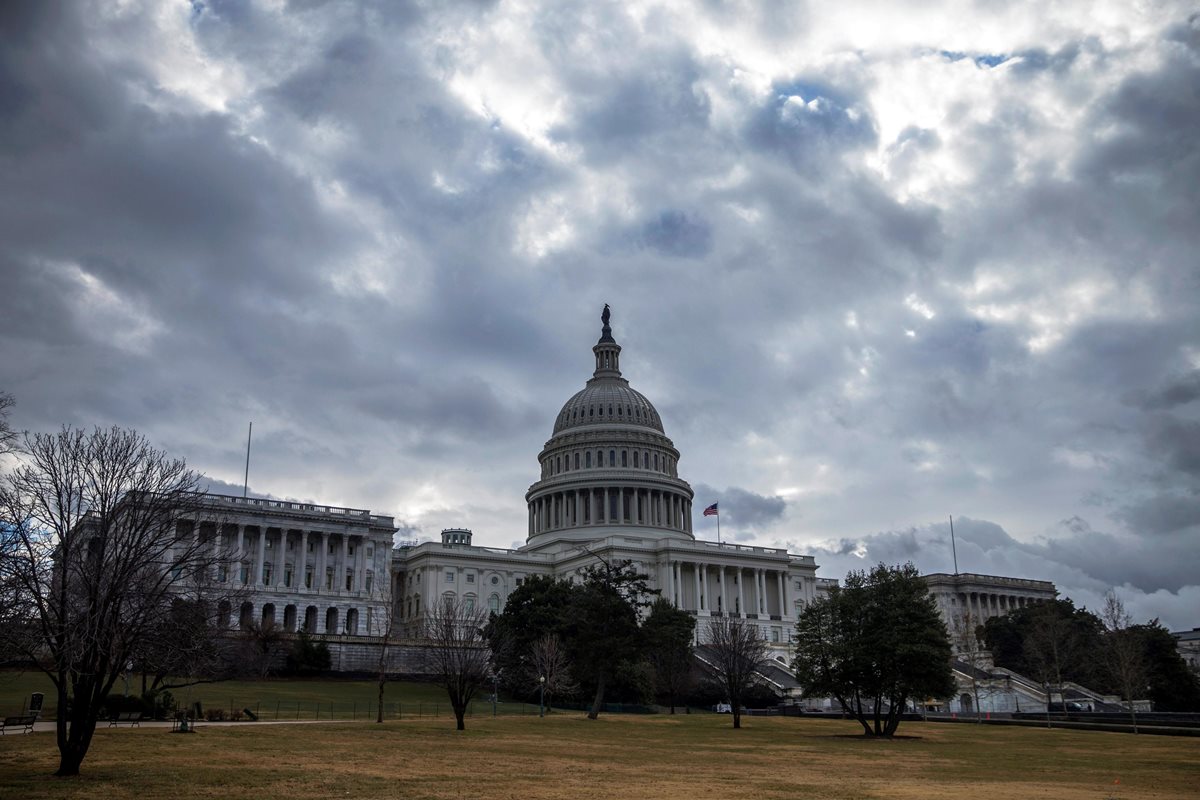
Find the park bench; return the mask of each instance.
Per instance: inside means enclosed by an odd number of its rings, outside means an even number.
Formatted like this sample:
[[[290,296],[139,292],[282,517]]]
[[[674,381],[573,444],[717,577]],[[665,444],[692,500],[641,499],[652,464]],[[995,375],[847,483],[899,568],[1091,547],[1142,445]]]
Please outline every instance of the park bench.
[[[21,716],[15,716],[5,717],[0,725],[0,735],[3,735],[11,729],[22,728],[22,733],[28,733],[33,731],[34,724],[37,720],[37,715],[25,715]]]
[[[138,727],[140,727],[140,721],[142,714],[140,711],[123,711],[114,715],[109,718],[109,727],[119,726],[123,724]]]

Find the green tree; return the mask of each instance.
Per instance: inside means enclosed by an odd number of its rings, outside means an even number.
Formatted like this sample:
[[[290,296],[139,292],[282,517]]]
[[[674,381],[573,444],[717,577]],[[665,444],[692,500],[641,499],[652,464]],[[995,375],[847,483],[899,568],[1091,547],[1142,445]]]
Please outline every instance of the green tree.
[[[982,637],[984,645],[992,653],[995,665],[1053,684],[1076,682],[1097,690],[1108,691],[1117,689],[1101,662],[1103,624],[1096,615],[1083,608],[1077,608],[1068,597],[1035,603],[1014,610],[1005,615],[990,618],[983,624]]]
[[[685,611],[676,607],[666,599],[658,597],[650,607],[650,612],[642,625],[647,658],[653,669],[658,692],[667,698],[671,714],[675,713],[677,699],[684,694],[691,676],[695,625],[695,618]]]
[[[648,597],[658,593],[648,587],[648,575],[638,572],[629,560],[610,562],[601,558],[600,563],[581,569],[582,590],[573,594],[569,618],[570,629],[565,639],[569,651],[572,655],[572,670],[579,680],[595,687],[595,693],[587,717],[594,720],[599,715],[609,683],[623,666],[638,660],[642,653],[643,637],[638,622],[638,609],[649,605]]]
[[[1133,628],[1142,641],[1142,651],[1145,662],[1149,698],[1152,702],[1155,711],[1200,712],[1200,680],[1189,668],[1178,652],[1176,639],[1155,619]]]
[[[519,696],[526,696],[537,689],[539,673],[533,658],[539,643],[545,636],[555,636],[566,649],[568,634],[572,632],[567,613],[582,586],[546,576],[527,577],[510,595],[502,613],[492,615],[486,628],[486,637],[493,656],[493,664],[506,690]]]
[[[332,657],[327,643],[320,639],[315,639],[303,630],[299,630],[286,659],[286,670],[288,674],[299,676],[310,676],[330,670],[332,663]]]
[[[867,735],[890,737],[895,733],[909,698],[945,697],[953,693],[955,687],[950,667],[952,648],[937,608],[916,568],[911,563],[893,568],[880,563],[869,572],[851,571],[842,587],[833,588],[829,595],[809,605],[800,616],[796,629],[796,653],[793,666],[807,696],[832,695],[858,719]]]

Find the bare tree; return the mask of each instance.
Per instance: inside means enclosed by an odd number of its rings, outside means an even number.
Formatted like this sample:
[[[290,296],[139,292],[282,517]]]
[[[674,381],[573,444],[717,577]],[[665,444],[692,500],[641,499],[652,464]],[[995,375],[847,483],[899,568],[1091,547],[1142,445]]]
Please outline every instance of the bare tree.
[[[574,681],[570,669],[570,660],[565,647],[556,634],[547,634],[534,642],[530,649],[530,663],[539,679],[539,683],[545,694],[545,703],[548,708],[554,695],[568,695],[578,691],[578,684]]]
[[[1029,632],[1025,639],[1023,647],[1027,663],[1037,679],[1042,683],[1046,691],[1046,725],[1050,727],[1050,715],[1054,692],[1057,688],[1061,702],[1063,698],[1063,668],[1069,661],[1076,646],[1076,640],[1068,618],[1058,613],[1052,603],[1039,603],[1034,606]]]
[[[757,627],[738,618],[728,617],[717,617],[710,620],[707,645],[704,655],[709,657],[719,683],[724,689],[730,702],[734,729],[740,728],[742,698],[754,680],[754,676],[765,668],[767,661],[767,644]]]
[[[1133,625],[1132,616],[1127,612],[1121,599],[1113,589],[1106,594],[1101,618],[1105,628],[1104,647],[1104,662],[1111,676],[1119,685],[1127,703],[1134,734],[1138,733],[1135,702],[1137,695],[1145,691],[1147,680],[1147,672],[1142,643]]]
[[[11,394],[4,392],[0,392],[0,456],[15,452],[18,448],[19,438],[16,432],[12,429],[9,419],[10,410],[15,404],[15,400]]]
[[[456,718],[457,730],[465,730],[464,717],[469,704],[480,687],[489,680],[491,656],[483,630],[488,620],[486,612],[475,608],[467,602],[444,597],[441,603],[432,604],[425,619],[426,649],[429,667],[447,693]]]
[[[15,638],[15,644],[49,676],[58,694],[57,742],[60,753],[58,776],[76,775],[90,745],[104,701],[132,657],[138,640],[168,617],[174,591],[212,567],[212,547],[201,542],[196,521],[200,510],[199,477],[181,460],[170,459],[139,434],[118,428],[86,432],[65,428],[56,434],[25,435],[22,462],[0,482],[0,528],[6,541],[0,552],[0,575],[13,586],[16,625],[6,625],[3,634]]]
[[[396,605],[399,601],[390,596],[385,611],[384,627],[377,666],[377,682],[378,696],[376,722],[382,724],[384,715],[384,707],[385,685],[391,670],[391,654],[390,644],[394,632],[397,613]]]
[[[988,659],[977,635],[978,619],[974,613],[967,609],[952,617],[950,627],[951,641],[955,649],[955,657],[967,667],[966,673],[973,700],[977,722],[982,723],[982,717],[980,703],[980,679],[978,674]]]

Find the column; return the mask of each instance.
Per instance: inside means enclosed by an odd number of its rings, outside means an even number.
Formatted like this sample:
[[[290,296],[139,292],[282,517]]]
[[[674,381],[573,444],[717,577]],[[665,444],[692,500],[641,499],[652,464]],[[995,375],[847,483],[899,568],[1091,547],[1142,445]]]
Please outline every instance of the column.
[[[784,589],[781,596],[785,606],[780,609],[779,615],[785,617],[792,612],[792,573],[785,570],[780,577]]]
[[[321,532],[321,548],[318,561],[319,565],[318,567],[319,573],[316,577],[316,585],[319,591],[326,591],[325,586],[327,568],[328,566],[327,561],[329,541],[329,536],[328,532]],[[323,619],[320,624],[323,628],[324,623]]]
[[[744,590],[745,571],[739,568],[736,572],[737,577],[738,595],[738,607],[739,617],[745,618],[746,614],[746,596]]]
[[[785,595],[786,591],[786,583],[787,573],[783,571],[778,572],[779,584],[780,617],[782,618],[786,613],[786,599]]]
[[[215,524],[214,535],[212,542],[212,554],[213,564],[211,577],[219,582],[220,577],[221,565],[224,560],[222,557],[221,548],[223,525],[219,522]]]
[[[356,589],[359,591],[365,591],[365,583],[367,567],[367,553],[368,537],[364,536],[359,536],[359,543],[358,575],[356,581]]]
[[[308,533],[307,529],[301,529],[299,556],[296,561],[297,565],[295,568],[295,585],[297,589],[305,588],[305,578],[307,571],[307,541]]]
[[[603,490],[603,519],[605,524],[611,524],[610,515],[611,510],[609,490],[606,486]]]
[[[675,574],[674,571],[674,562],[668,559],[667,566],[667,578],[666,582],[667,586],[667,592],[666,596],[669,601],[674,603]]]
[[[717,583],[719,595],[719,609],[723,614],[729,615],[729,607],[725,589],[725,575],[726,569],[724,565],[717,566]]]
[[[756,575],[756,601],[757,613],[761,615],[766,613],[765,574],[762,568],[755,569]]]
[[[273,584],[277,587],[284,587],[285,575],[286,547],[288,529],[281,526],[279,530],[278,551],[276,559],[276,567]]]
[[[259,535],[257,547],[257,554],[255,562],[255,570],[253,578],[253,585],[261,587],[263,583],[262,575],[265,562],[265,553],[266,527],[262,525],[258,525],[258,531]]]
[[[699,612],[702,608],[702,592],[701,579],[700,574],[702,565],[698,562],[694,562],[693,566],[695,589],[695,594],[696,610]]]
[[[675,595],[672,599],[676,606],[680,608],[683,606],[682,599],[681,572],[681,567],[680,562],[676,561],[672,565],[674,580]]]
[[[340,558],[335,566],[334,587],[339,592],[344,591],[345,581],[345,573],[348,563],[349,555],[348,551],[349,545],[349,538],[345,532],[340,534],[342,546]],[[344,622],[339,618],[339,626]]]
[[[237,570],[238,580],[240,580],[241,568],[241,563],[244,556],[244,525],[239,524],[237,527],[238,529],[237,542],[237,549],[235,555],[237,562]]]

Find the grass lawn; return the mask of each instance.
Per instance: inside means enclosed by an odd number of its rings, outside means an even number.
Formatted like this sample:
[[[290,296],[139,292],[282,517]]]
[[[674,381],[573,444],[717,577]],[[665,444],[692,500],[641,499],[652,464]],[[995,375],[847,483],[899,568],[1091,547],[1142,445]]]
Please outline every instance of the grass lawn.
[[[899,740],[870,742],[857,736],[857,723],[805,718],[748,718],[742,731],[731,730],[729,716],[610,715],[590,723],[579,713],[560,712],[541,720],[535,716],[479,717],[458,734],[449,719],[418,718],[384,723],[210,726],[193,735],[172,734],[163,729],[99,729],[80,778],[64,780],[49,777],[58,762],[52,734],[0,737],[0,798],[168,797],[285,799],[314,798],[668,798],[831,798],[1012,799],[1196,798],[1200,779],[1200,748],[1196,739],[1024,728],[924,723],[903,723]]]
[[[199,685],[171,690],[178,704],[184,706],[199,701],[205,709],[222,708],[226,710],[249,708],[264,719],[357,719],[373,716],[377,697],[377,684],[371,681],[331,680],[281,680],[262,681],[229,681]],[[385,713],[390,718],[401,716],[445,716],[451,713],[444,690],[434,684],[413,682],[388,682],[385,691]],[[57,702],[52,683],[40,672],[1,671],[0,676],[0,716],[20,714],[27,697],[36,690],[45,693],[44,719],[54,718]],[[534,704],[499,703],[499,713],[537,713],[536,700]],[[474,715],[491,714],[491,705],[481,697],[472,705]],[[135,674],[130,683],[130,693],[140,694],[140,676]],[[122,694],[125,688],[122,680],[114,686],[114,694]]]

